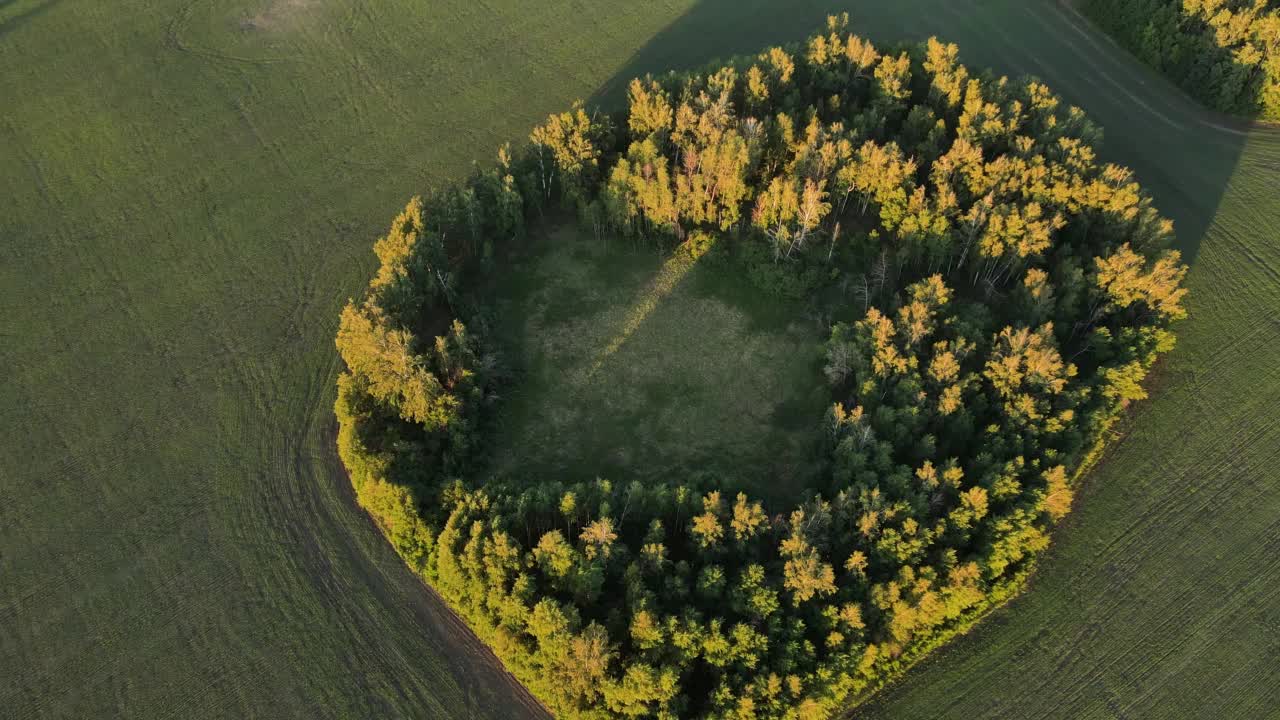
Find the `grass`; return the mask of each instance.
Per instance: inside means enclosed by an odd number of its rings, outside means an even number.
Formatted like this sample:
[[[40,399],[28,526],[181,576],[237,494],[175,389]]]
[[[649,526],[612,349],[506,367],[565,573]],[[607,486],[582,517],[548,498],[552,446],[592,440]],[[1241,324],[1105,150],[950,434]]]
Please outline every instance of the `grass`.
[[[509,362],[519,371],[509,404],[501,409],[492,469],[501,476],[579,481],[600,477],[623,481],[705,475],[723,480],[726,486],[785,498],[809,484],[815,451],[811,442],[826,402],[819,361],[820,327],[800,303],[784,303],[742,287],[729,260],[708,255],[696,260],[683,250],[667,257],[613,238],[608,248],[587,234],[561,228],[551,236],[538,239],[532,253],[501,274],[504,291],[499,310],[504,346],[519,348]]]
[[[576,97],[617,98],[625,77],[799,38],[831,10],[850,9],[855,25],[880,41],[937,35],[961,43],[966,62],[1039,75],[1107,127],[1106,157],[1133,166],[1177,227],[1192,269],[1190,319],[1160,372],[1153,400],[1136,407],[1126,434],[1094,474],[1029,592],[913,673],[861,715],[883,717],[1274,718],[1280,705],[1280,457],[1280,323],[1280,138],[1263,129],[1242,133],[1201,110],[1049,0],[903,0],[893,3],[682,0],[630,3],[313,0],[80,3],[10,0],[0,3],[0,183],[0,417],[7,432],[0,444],[0,703],[6,717],[507,717],[539,714],[400,563],[353,503],[332,451],[333,333],[340,304],[363,285],[373,265],[369,245],[410,194],[465,167]],[[652,319],[616,350],[626,353]]]
[[[651,37],[689,10],[694,0],[606,6],[565,0],[473,2],[227,0],[94,3],[0,0],[0,351],[0,427],[0,715],[16,718],[121,717],[507,717],[536,714],[490,658],[408,572],[354,503],[333,451],[334,333],[341,304],[364,285],[373,266],[371,243],[414,191],[464,172],[473,158],[491,158],[500,142],[524,139],[534,123],[609,84]],[[770,22],[742,35],[743,51],[780,34],[797,38],[821,20],[822,10],[747,3]]]

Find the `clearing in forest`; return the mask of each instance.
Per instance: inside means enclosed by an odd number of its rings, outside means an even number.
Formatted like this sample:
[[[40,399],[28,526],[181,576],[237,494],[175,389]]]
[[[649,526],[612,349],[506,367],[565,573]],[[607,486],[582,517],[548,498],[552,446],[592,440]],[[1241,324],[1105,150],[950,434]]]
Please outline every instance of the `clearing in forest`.
[[[763,493],[790,494],[807,484],[813,465],[812,438],[825,401],[821,385],[818,324],[799,306],[756,291],[728,274],[729,259],[713,255],[694,260],[686,251],[665,258],[651,249],[625,248],[625,240],[610,239],[607,246],[568,226],[531,239],[529,249],[503,274],[498,324],[503,346],[511,349],[505,363],[516,372],[495,438],[492,471],[503,476],[576,481],[602,476],[616,481],[706,474]]]

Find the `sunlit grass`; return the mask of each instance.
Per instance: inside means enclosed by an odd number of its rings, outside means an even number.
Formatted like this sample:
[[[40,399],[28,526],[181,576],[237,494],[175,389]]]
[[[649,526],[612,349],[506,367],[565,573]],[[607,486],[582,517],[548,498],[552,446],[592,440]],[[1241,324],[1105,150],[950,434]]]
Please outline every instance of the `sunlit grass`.
[[[599,354],[588,372],[588,379],[594,377],[604,363],[616,353],[635,333],[663,300],[667,298],[698,261],[688,252],[678,249],[662,266],[658,273],[639,295],[628,313],[620,331]]]

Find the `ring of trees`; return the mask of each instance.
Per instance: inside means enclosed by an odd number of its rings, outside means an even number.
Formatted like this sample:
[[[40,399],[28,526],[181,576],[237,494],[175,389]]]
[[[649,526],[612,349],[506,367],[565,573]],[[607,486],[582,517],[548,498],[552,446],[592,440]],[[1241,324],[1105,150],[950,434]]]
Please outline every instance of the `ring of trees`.
[[[1168,247],[1172,231],[1127,170],[1095,159],[1096,127],[1042,84],[972,72],[957,62],[957,47],[936,42],[881,50],[847,31],[843,16],[801,45],[771,50],[703,72],[632,81],[628,111],[610,116],[576,107],[548,118],[522,150],[501,149],[496,166],[410,203],[374,247],[381,265],[363,297],[344,308],[336,343],[347,368],[338,381],[339,450],[359,499],[406,562],[446,599],[523,683],[559,717],[822,718],[858,700],[1016,590],[1071,504],[1074,482],[1127,402],[1146,397],[1141,382],[1159,354],[1173,346],[1168,324],[1182,316],[1184,266]],[[730,246],[748,258],[749,279],[766,290],[838,297],[852,321],[834,323],[825,350],[831,409],[813,421],[829,459],[823,485],[777,509],[704,478],[639,483],[484,480],[476,476],[497,391],[505,382],[479,290],[503,244],[519,242],[527,225],[555,210],[572,210],[586,227],[693,254]]]

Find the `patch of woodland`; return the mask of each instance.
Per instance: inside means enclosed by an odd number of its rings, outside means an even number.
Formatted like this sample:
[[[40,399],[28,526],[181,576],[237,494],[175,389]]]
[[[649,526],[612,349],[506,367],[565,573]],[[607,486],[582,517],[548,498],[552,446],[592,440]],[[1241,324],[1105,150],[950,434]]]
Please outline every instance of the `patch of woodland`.
[[[521,681],[558,716],[576,718],[822,718],[847,707],[1017,588],[1071,505],[1077,475],[1125,404],[1146,397],[1141,383],[1159,355],[1174,344],[1167,325],[1182,316],[1184,266],[1168,247],[1172,231],[1128,170],[1097,160],[1098,129],[1036,80],[1015,81],[959,65],[957,47],[936,42],[880,49],[848,32],[845,18],[833,18],[826,29],[797,46],[773,49],[702,72],[635,80],[626,111],[610,115],[576,106],[535,129],[526,147],[501,150],[497,164],[411,202],[374,247],[380,265],[364,296],[345,307],[336,341],[347,368],[338,381],[339,448],[360,500],[410,566],[440,592]],[[821,476],[786,506],[775,507],[704,477],[625,482],[485,477],[479,469],[504,387],[513,382],[494,339],[486,298],[504,254],[526,242],[530,228],[568,213],[602,242],[619,237],[697,259],[723,254],[753,291],[805,298],[831,318],[824,370],[830,408],[812,424],[825,458]]]
[[[1207,106],[1226,113],[1280,122],[1280,5],[1273,0],[1082,0],[1081,9],[1104,29],[1148,65],[1161,72]]]

